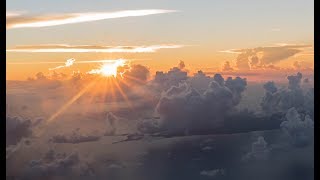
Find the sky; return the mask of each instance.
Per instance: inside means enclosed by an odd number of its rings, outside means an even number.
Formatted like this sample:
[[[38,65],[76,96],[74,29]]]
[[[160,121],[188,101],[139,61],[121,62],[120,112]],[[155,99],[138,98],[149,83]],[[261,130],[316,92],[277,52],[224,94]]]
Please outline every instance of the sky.
[[[273,47],[273,49],[257,49],[252,53],[247,54],[249,61],[254,56],[268,60],[256,66],[250,65],[249,70],[255,72],[259,72],[276,75],[285,69],[289,71],[307,71],[312,75],[313,68],[314,6],[313,1],[289,0],[275,0],[263,1],[245,0],[241,1],[233,0],[202,0],[198,1],[184,0],[175,1],[163,0],[148,0],[100,1],[96,0],[90,1],[78,0],[77,2],[68,0],[46,1],[31,1],[11,0],[7,2],[7,25],[6,44],[7,80],[23,80],[39,72],[48,73],[55,65],[45,62],[58,62],[56,66],[63,65],[66,60],[73,58],[77,61],[86,61],[124,58],[149,67],[152,73],[156,71],[166,71],[181,60],[185,61],[186,67],[191,73],[200,70],[207,72],[224,72],[229,68],[223,68],[227,60],[231,67],[232,74],[239,72],[247,72],[248,67],[241,66],[238,62],[242,62],[240,55],[246,54],[246,49],[254,49],[260,47]],[[70,21],[83,20],[73,23],[59,21],[57,26],[45,25],[41,27],[34,27],[30,22],[40,20],[46,21],[69,18],[75,15],[79,16]],[[96,67],[97,63],[84,63],[60,69],[61,72],[70,73],[76,69],[85,72]],[[30,50],[43,50],[47,44],[54,45],[69,45],[69,52],[65,52],[67,47],[54,46],[53,52],[35,52]],[[147,47],[139,51],[124,51],[125,48],[114,48],[119,46],[123,47],[136,48]],[[83,45],[94,47],[94,52],[83,51]],[[99,20],[95,19],[98,12],[103,18]],[[128,9],[136,17],[128,17]],[[120,16],[112,18],[108,15],[115,15],[116,11]],[[260,57],[269,53],[269,58]],[[105,47],[109,47],[109,51],[102,51]],[[82,53],[75,46],[81,46]],[[70,53],[70,48],[76,49]]]

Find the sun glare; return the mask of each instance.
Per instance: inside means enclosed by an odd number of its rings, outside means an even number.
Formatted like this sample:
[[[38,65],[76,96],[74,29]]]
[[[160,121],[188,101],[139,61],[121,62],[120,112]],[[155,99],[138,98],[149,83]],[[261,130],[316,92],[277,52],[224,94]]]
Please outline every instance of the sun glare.
[[[112,63],[106,63],[101,66],[100,71],[103,76],[109,77],[113,76],[116,77],[118,73],[117,71],[119,66],[123,66],[125,63],[125,61],[123,60],[118,60]]]

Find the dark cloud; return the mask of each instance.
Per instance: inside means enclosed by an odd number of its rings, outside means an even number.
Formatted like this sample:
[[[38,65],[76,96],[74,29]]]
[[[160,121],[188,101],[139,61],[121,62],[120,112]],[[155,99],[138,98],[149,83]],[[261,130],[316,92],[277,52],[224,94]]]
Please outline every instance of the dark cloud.
[[[207,88],[209,84],[212,80],[212,78],[201,71],[198,71],[198,72],[194,74],[195,75],[191,77],[187,80],[190,82],[191,87],[196,89],[200,92],[204,92]]]
[[[200,172],[200,175],[205,176],[209,176],[211,178],[216,178],[217,176],[221,176],[225,175],[225,170],[223,169],[215,169],[213,170],[204,170]]]
[[[258,141],[253,142],[252,144],[251,151],[243,157],[244,162],[245,161],[258,160],[266,160],[268,158],[270,151],[270,150],[267,145],[268,145],[264,138],[265,137],[259,136],[257,140]]]
[[[295,107],[298,111],[302,111],[309,112],[313,110],[309,107],[314,105],[313,104],[309,106],[305,106],[305,102],[308,97],[306,97],[312,95],[312,91],[311,93],[310,90],[308,94],[303,92],[303,90],[300,85],[301,83],[302,75],[301,73],[297,73],[297,75],[292,75],[287,77],[288,81],[288,88],[286,88],[278,89],[273,82],[269,82],[264,85],[266,92],[265,96],[263,98],[261,105],[263,110],[268,113],[279,112],[284,112],[284,113],[289,109],[293,107]]]
[[[210,83],[206,90],[202,93],[199,92],[186,83],[181,83],[177,86],[173,86],[163,93],[156,108],[156,112],[160,115],[160,119],[153,119],[152,122],[143,121],[144,123],[140,124],[140,129],[146,129],[152,125],[156,125],[152,129],[156,130],[160,127],[166,130],[173,131],[186,131],[187,134],[190,129],[200,129],[219,126],[223,121],[224,117],[240,102],[241,94],[244,90],[247,84],[245,79],[238,77],[234,79],[229,78],[225,81],[221,75],[217,74]]]
[[[305,146],[309,144],[313,141],[313,135],[314,123],[312,119],[311,119],[309,115],[304,115],[304,120],[294,107],[290,108],[286,114],[286,121],[283,121],[280,126],[286,134],[290,137],[292,144],[296,146],[301,147]]]
[[[278,90],[276,86],[275,87],[275,83],[271,81],[272,82],[268,82],[265,84],[263,86],[266,91],[270,93],[274,93]]]
[[[129,70],[124,71],[124,74],[123,72],[122,77],[126,79],[126,81],[131,81],[135,83],[145,83],[147,80],[149,76],[149,72],[150,73],[148,68],[142,65],[138,65],[140,64],[136,65],[132,65]]]
[[[167,73],[161,71],[157,71],[154,79],[154,83],[160,88],[164,90],[166,90],[172,86],[177,85],[187,80],[188,78],[187,73],[188,75],[187,71],[185,71],[179,66],[181,66],[181,62],[178,66],[179,67],[174,67],[170,69]]]
[[[99,135],[84,135],[80,134],[76,129],[76,131],[72,131],[74,132],[69,136],[65,135],[56,135],[52,137],[49,141],[55,143],[68,143],[75,144],[87,142],[97,141],[102,137]]]
[[[72,168],[78,165],[80,161],[79,162],[79,158],[78,153],[74,152],[66,156],[64,156],[60,157],[56,156],[54,151],[49,151],[45,156],[44,158],[38,160],[34,160],[30,161],[30,162],[24,173],[24,175],[23,179],[43,179],[47,177],[58,177],[65,176],[71,173],[72,172]]]
[[[24,119],[20,117],[14,117],[6,116],[6,146],[12,145],[16,145],[23,137],[28,137],[32,135],[32,128],[31,130],[32,124],[30,119]]]

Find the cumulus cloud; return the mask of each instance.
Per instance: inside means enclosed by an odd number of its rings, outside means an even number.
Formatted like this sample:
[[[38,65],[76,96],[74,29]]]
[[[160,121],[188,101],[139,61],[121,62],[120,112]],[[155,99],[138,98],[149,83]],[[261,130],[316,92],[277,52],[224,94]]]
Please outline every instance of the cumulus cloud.
[[[102,137],[98,135],[83,135],[81,134],[77,131],[73,131],[72,135],[69,136],[65,135],[56,135],[52,137],[49,141],[55,143],[68,143],[75,144],[87,142],[97,141]]]
[[[151,122],[143,121],[139,124],[138,129],[147,131],[154,130],[183,131],[188,134],[191,130],[195,130],[219,127],[227,113],[231,112],[233,109],[239,102],[241,98],[241,94],[244,90],[246,86],[246,80],[239,77],[234,79],[230,78],[224,79],[220,74],[216,74],[205,91],[202,94],[185,82],[181,83],[177,86],[173,86],[163,93],[156,107],[156,112],[160,115],[160,119],[150,119]],[[155,125],[155,128],[150,126]]]
[[[303,121],[301,116],[294,107],[288,110],[286,114],[286,121],[283,121],[280,126],[285,133],[290,137],[292,144],[296,146],[301,147],[305,146],[309,144],[313,141],[313,135],[314,123],[312,119],[311,119],[309,115],[305,115]]]
[[[259,136],[257,140],[258,141],[253,142],[252,144],[251,151],[243,157],[244,162],[245,161],[256,160],[266,160],[268,158],[270,151],[270,149],[266,146],[268,145],[263,136]]]
[[[129,69],[124,70],[123,73],[121,73],[123,78],[128,80],[129,81],[136,83],[145,83],[147,81],[150,74],[150,72],[148,68],[142,65],[138,64],[133,64],[135,65],[131,65]],[[119,71],[121,72],[121,69],[123,67],[119,67],[118,70]]]
[[[236,59],[236,65],[239,70],[246,70],[264,68],[268,68],[270,64],[271,65],[275,65],[274,64],[293,56],[303,51],[304,48],[311,47],[310,45],[279,45],[281,46],[260,47],[249,49],[239,49],[226,51],[222,51],[225,52],[229,53],[231,52],[236,53],[240,53],[239,54]]]
[[[146,16],[148,15],[168,13],[177,12],[174,10],[152,9],[146,9],[144,10],[128,10],[124,11],[106,12],[99,12],[77,13],[54,14],[38,15],[28,15],[16,13],[12,15],[12,13],[6,16],[6,29],[19,28],[26,28],[45,27],[61,25],[78,23],[95,21],[108,19],[128,17]]]
[[[202,71],[198,71],[198,72],[193,75],[195,76],[190,77],[188,80],[191,86],[192,87],[196,89],[200,92],[204,92],[207,88],[209,84],[213,79],[209,76],[208,76]]]
[[[182,48],[183,46],[184,45],[166,44],[155,45],[135,46],[114,46],[92,45],[78,45],[58,44],[46,44],[42,45],[23,45],[12,48],[5,50],[8,52],[19,52],[40,53],[45,53],[43,52],[50,53],[86,53],[90,52],[111,53],[153,53],[159,51],[157,50],[166,49],[171,49]]]
[[[53,68],[49,68],[50,72],[52,70],[61,69],[59,68],[69,67],[73,65],[75,61],[75,59],[73,58],[69,59],[65,62],[65,65],[59,66]]]
[[[80,161],[79,158],[78,153],[74,152],[66,156],[64,156],[60,157],[56,155],[54,151],[49,151],[45,156],[44,158],[37,160],[31,160],[29,164],[25,170],[24,174],[24,178],[27,179],[43,179],[46,177],[52,177],[65,176],[71,173],[74,167],[78,166]]]
[[[27,137],[31,136],[32,132],[32,124],[30,119],[24,119],[20,117],[16,117],[6,116],[6,146],[12,145],[16,145],[23,137]]]
[[[106,125],[107,129],[105,133],[105,135],[115,135],[117,128],[117,121],[119,120],[118,117],[115,116],[112,112],[108,112],[107,114],[106,121]]]
[[[157,71],[155,76],[154,79],[154,83],[155,83],[161,86],[159,87],[162,88],[167,89],[174,85],[178,85],[178,84],[183,82],[187,80],[188,76],[187,77],[187,72],[180,68],[182,67],[184,68],[184,66],[181,66],[181,61],[178,65],[178,67],[174,67],[172,68],[167,72]]]
[[[178,67],[180,69],[181,69],[185,68],[185,64],[184,61],[180,61]]]
[[[232,71],[235,69],[233,68],[232,68],[229,61],[227,61],[223,64],[222,71]]]
[[[312,101],[308,96],[312,97],[312,91],[309,90],[308,93],[304,93],[303,89],[301,87],[301,83],[302,75],[301,73],[297,73],[297,75],[291,75],[287,77],[288,81],[288,88],[285,88],[279,89],[275,86],[274,82],[267,82],[264,86],[266,93],[261,103],[261,106],[264,111],[268,113],[282,112],[284,113],[289,109],[293,107],[295,107],[299,111],[303,111],[314,114],[312,109],[313,105]],[[306,106],[304,101],[307,101],[312,104]]]

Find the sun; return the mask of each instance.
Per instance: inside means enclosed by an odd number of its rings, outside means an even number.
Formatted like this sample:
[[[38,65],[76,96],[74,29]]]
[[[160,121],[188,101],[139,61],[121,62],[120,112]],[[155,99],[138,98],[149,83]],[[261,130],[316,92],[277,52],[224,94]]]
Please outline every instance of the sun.
[[[117,73],[117,67],[112,64],[106,64],[102,65],[101,69],[101,73],[103,76],[107,76],[108,77],[112,76],[116,77]]]
[[[117,61],[110,63],[106,63],[101,65],[100,72],[103,76],[110,77],[116,77],[118,73],[118,68],[119,66],[123,66],[125,63],[125,61],[123,60],[117,60]]]

